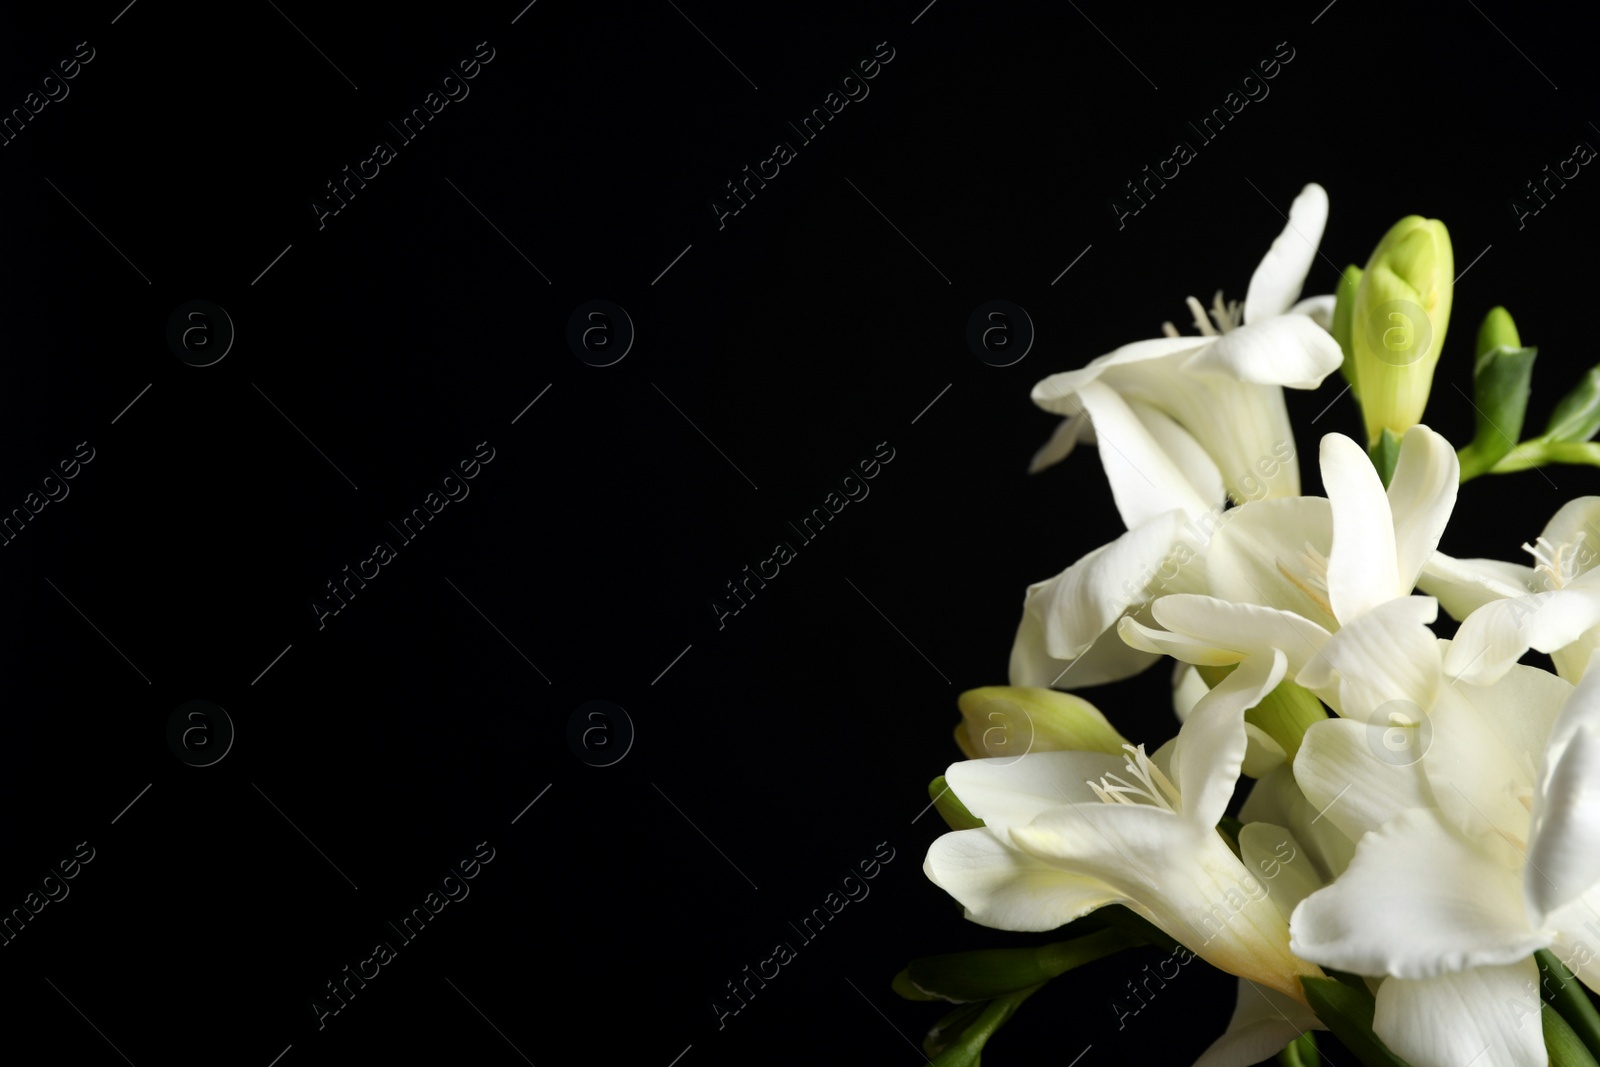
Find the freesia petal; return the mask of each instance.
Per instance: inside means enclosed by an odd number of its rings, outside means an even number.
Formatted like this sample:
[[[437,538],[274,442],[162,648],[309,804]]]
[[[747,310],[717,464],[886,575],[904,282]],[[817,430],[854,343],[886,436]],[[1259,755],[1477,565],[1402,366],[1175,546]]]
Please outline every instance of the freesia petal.
[[[1338,344],[1328,332],[1307,317],[1298,315],[1281,315],[1245,325],[1222,335],[1183,362],[1183,369],[1189,373],[1222,375],[1246,383],[1282,386],[1299,389],[1314,389],[1341,365],[1343,356]]]
[[[1210,342],[1206,337],[1186,336],[1174,338],[1164,337],[1131,343],[1097,358],[1078,370],[1056,373],[1035,384],[1031,395],[1035,404],[1044,410],[1063,415],[1077,414],[1083,407],[1073,399],[1081,387],[1097,379],[1109,368],[1157,359],[1197,349]]]
[[[1150,627],[1130,616],[1119,620],[1118,631],[1123,641],[1133,648],[1146,652],[1171,656],[1184,663],[1215,666],[1233,664],[1241,661],[1248,653],[1229,649],[1219,648],[1208,640]]]
[[[1294,764],[1295,779],[1321,818],[1329,821],[1354,842],[1405,810],[1433,806],[1433,797],[1420,763],[1424,740],[1432,734],[1388,724],[1359,722],[1351,719],[1330,719],[1312,724],[1306,731]],[[1390,731],[1401,733],[1398,746]]]
[[[1083,432],[1090,424],[1087,413],[1081,412],[1061,420],[1049,439],[1033,456],[1028,469],[1029,474],[1038,472],[1067,458],[1074,450]]]
[[[1266,732],[1253,724],[1246,722],[1244,726],[1247,737],[1247,746],[1240,773],[1251,778],[1259,778],[1285,763],[1287,754],[1283,747]]]
[[[1041,813],[1068,803],[1099,802],[1086,783],[1123,770],[1125,757],[1098,752],[1072,751],[1044,751],[1013,757],[970,760],[954,763],[945,771],[946,784],[967,809],[1003,840],[1013,827],[1026,825]]]
[[[1103,383],[1091,382],[1079,389],[1077,397],[1096,427],[1099,454],[1119,512],[1130,530],[1179,506],[1192,519],[1222,504],[1220,495],[1207,500],[1185,475],[1184,470],[1166,451],[1159,440],[1152,435],[1126,400],[1117,392]]]
[[[1286,828],[1262,822],[1253,822],[1243,826],[1238,839],[1242,859],[1248,869],[1266,884],[1270,899],[1287,921],[1302,899],[1324,886],[1324,882],[1303,847]]]
[[[1394,530],[1398,587],[1403,593],[1411,590],[1434,552],[1455,505],[1460,476],[1460,467],[1455,450],[1445,438],[1422,424],[1407,430],[1402,440],[1396,465],[1387,494]]]
[[[1179,662],[1174,665],[1173,682],[1173,703],[1175,715],[1181,724],[1187,719],[1197,702],[1209,692],[1209,687],[1194,666],[1183,662]]]
[[[1333,535],[1327,570],[1327,586],[1334,615],[1344,623],[1410,590],[1401,588],[1396,562],[1395,531],[1388,499],[1379,475],[1363,449],[1349,438],[1335,433],[1322,438],[1320,457],[1323,480],[1332,511]]]
[[[1257,782],[1241,807],[1239,817],[1245,823],[1264,822],[1287,827],[1306,847],[1310,860],[1323,882],[1330,881],[1345,870],[1354,854],[1355,843],[1306,798],[1296,781],[1292,768],[1285,766],[1270,773]]]
[[[1390,1050],[1414,1067],[1461,1067],[1473,1064],[1498,1067],[1547,1067],[1548,1060],[1543,1037],[1538,967],[1531,958],[1499,966],[1486,966],[1426,979],[1387,979],[1377,991],[1373,1030]]]
[[[1252,275],[1244,303],[1244,322],[1249,323],[1286,313],[1298,297],[1315,256],[1328,217],[1329,205],[1326,191],[1317,183],[1307,183],[1291,205],[1286,224]]]
[[[1332,884],[1302,901],[1290,920],[1291,946],[1296,955],[1328,966],[1363,974],[1425,979],[1469,967],[1517,962],[1549,941],[1529,928],[1524,911],[1520,877],[1447,827],[1436,811],[1412,808],[1361,839],[1348,869]]]
[[[1319,590],[1310,579],[1310,566],[1304,558],[1308,547],[1325,559],[1330,551],[1332,539],[1332,514],[1326,498],[1299,496],[1250,502],[1224,512],[1217,529],[1206,548],[1205,568],[1209,593],[1222,600],[1258,604],[1289,611],[1330,630],[1338,626],[1328,609],[1325,590]]]
[[[1478,608],[1461,624],[1445,662],[1446,672],[1476,684],[1489,684],[1503,675],[1530,648],[1550,653],[1578,640],[1585,632],[1600,624],[1600,588],[1572,587],[1495,601]]]
[[[1286,656],[1291,675],[1299,674],[1330,638],[1328,631],[1314,623],[1290,612],[1250,604],[1232,603],[1214,597],[1189,594],[1176,594],[1159,598],[1151,607],[1153,617],[1170,631],[1201,639],[1213,646],[1250,654],[1278,648]]]
[[[1489,559],[1457,559],[1436,551],[1427,562],[1417,580],[1417,586],[1422,592],[1435,597],[1450,616],[1458,621],[1463,620],[1480,607],[1495,600],[1526,595],[1530,590],[1529,582],[1534,574],[1532,567]]]
[[[1156,663],[1159,657],[1136,649],[1124,643],[1113,627],[1097,637],[1087,650],[1072,659],[1059,659],[1051,656],[1046,641],[1046,627],[1035,613],[1025,612],[1015,637],[1009,664],[1009,681],[1010,685],[1047,688],[1062,685],[1081,687],[1100,685],[1133,677]]]
[[[1196,826],[1189,820],[1154,806],[1103,803],[1065,806],[1041,814],[1030,826],[1012,830],[1012,841],[1025,852],[1084,877],[1102,881],[1123,896],[1130,907],[1215,966],[1297,997],[1302,995],[1296,976],[1321,972],[1288,952],[1286,924],[1267,898],[1267,893],[1213,828]]]
[[[1235,789],[1247,745],[1243,715],[1284,679],[1288,663],[1282,652],[1274,650],[1267,654],[1249,657],[1200,700],[1179,733],[1172,761],[1173,779],[1182,798],[1182,815],[1202,829],[1214,827],[1223,815]]]
[[[1526,897],[1533,922],[1542,923],[1548,914],[1592,889],[1600,879],[1600,729],[1589,725],[1579,730],[1571,739],[1547,783],[1547,792],[1538,795],[1534,812],[1535,827],[1524,875]]]
[[[944,834],[932,843],[923,867],[927,877],[963,905],[968,920],[990,928],[1028,932],[1049,931],[1107,904],[1118,902],[1119,897],[1105,886],[1036,859],[1005,845],[987,827]]]
[[[1290,307],[1287,314],[1294,315],[1305,315],[1322,328],[1331,331],[1333,314],[1337,298],[1335,294],[1325,294],[1317,296],[1303,298]]]
[[[1591,569],[1596,561],[1596,551],[1600,549],[1600,496],[1582,496],[1574,499],[1562,506],[1542,530],[1542,537],[1551,544],[1557,546],[1573,544],[1582,540],[1586,549],[1587,566],[1582,567],[1583,571]]]
[[[1430,597],[1411,596],[1388,600],[1348,622],[1321,646],[1319,655],[1301,671],[1295,680],[1334,705],[1341,715],[1366,721],[1376,715],[1387,724],[1391,712],[1398,711],[1414,722],[1434,704],[1442,676],[1442,658],[1436,637],[1427,626],[1437,618],[1437,603]]]
[[[1194,1067],[1249,1067],[1271,1058],[1303,1033],[1315,1029],[1327,1029],[1307,1006],[1294,999],[1241,978],[1239,984],[1236,1007],[1227,1029],[1195,1062]]]
[[[1219,512],[1226,495],[1222,477],[1215,462],[1194,437],[1168,414],[1149,404],[1130,400],[1129,406],[1149,434],[1156,442],[1202,499],[1212,502],[1213,510]]]

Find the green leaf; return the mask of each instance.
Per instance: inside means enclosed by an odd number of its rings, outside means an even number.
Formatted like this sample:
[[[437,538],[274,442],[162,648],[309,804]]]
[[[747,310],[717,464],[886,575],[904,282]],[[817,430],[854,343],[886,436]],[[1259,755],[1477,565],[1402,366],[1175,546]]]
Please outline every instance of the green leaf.
[[[1390,1052],[1372,1030],[1375,1002],[1373,995],[1363,988],[1359,989],[1333,978],[1317,978],[1302,976],[1300,980],[1310,1006],[1324,1024],[1365,1067],[1409,1067],[1407,1062]]]
[[[1362,268],[1352,264],[1345,268],[1336,287],[1336,302],[1331,323],[1331,333],[1339,345],[1344,357],[1340,368],[1341,374],[1350,385],[1353,398],[1359,401],[1360,390],[1356,379],[1354,359],[1351,346],[1351,333],[1355,299],[1362,274]]]
[[[1600,1015],[1585,989],[1561,960],[1546,948],[1535,952],[1535,959],[1545,976],[1541,983],[1541,993],[1545,1001],[1558,1012],[1593,1055],[1600,1056]]]
[[[1478,355],[1474,370],[1474,400],[1476,431],[1473,440],[1459,452],[1462,482],[1487,472],[1514,449],[1521,436],[1526,407],[1531,390],[1531,376],[1537,348],[1494,347]]]
[[[1306,1032],[1284,1048],[1277,1057],[1278,1063],[1284,1067],[1322,1067],[1323,1061],[1318,1052],[1314,1032]]]
[[[963,830],[984,827],[984,822],[971,813],[948,786],[945,777],[941,775],[929,782],[928,791],[934,806],[951,830]]]
[[[1543,1004],[1541,1012],[1542,1026],[1549,1067],[1597,1067],[1597,1062],[1572,1028],[1550,1004]]]
[[[984,1046],[997,1030],[1014,1015],[1020,1004],[1043,986],[1034,986],[992,1000],[982,1005],[969,1005],[946,1017],[932,1030],[924,1041],[924,1050],[932,1059],[933,1067],[979,1067]],[[980,1010],[973,1014],[974,1007]]]
[[[1542,439],[1554,442],[1576,442],[1589,441],[1600,429],[1600,365],[1589,370],[1579,384],[1558,402],[1542,434]]]
[[[904,972],[915,989],[930,996],[958,1003],[984,1000],[1036,986],[1084,964],[1138,945],[1141,940],[1116,930],[1106,929],[1077,938],[1029,948],[990,949],[932,956],[912,961]]]
[[[1369,454],[1379,473],[1385,488],[1390,484],[1397,461],[1401,438],[1387,427],[1383,427],[1380,434],[1369,449]]]

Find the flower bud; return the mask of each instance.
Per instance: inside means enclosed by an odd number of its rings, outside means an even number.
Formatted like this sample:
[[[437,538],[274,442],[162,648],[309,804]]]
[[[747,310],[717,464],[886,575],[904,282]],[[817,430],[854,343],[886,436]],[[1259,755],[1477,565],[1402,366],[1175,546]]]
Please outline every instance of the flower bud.
[[[1421,420],[1431,387],[1434,369],[1446,335],[1453,290],[1453,253],[1446,227],[1438,221],[1410,215],[1394,225],[1380,241],[1361,276],[1353,310],[1351,336],[1357,384],[1370,444],[1377,443],[1386,427],[1398,438]]]
[[[1046,688],[994,686],[965,691],[957,700],[964,720],[955,727],[955,738],[963,753],[970,759],[1009,757],[1018,760],[1031,751],[1096,751],[1119,755],[1126,741],[1098,709],[1078,696]]]

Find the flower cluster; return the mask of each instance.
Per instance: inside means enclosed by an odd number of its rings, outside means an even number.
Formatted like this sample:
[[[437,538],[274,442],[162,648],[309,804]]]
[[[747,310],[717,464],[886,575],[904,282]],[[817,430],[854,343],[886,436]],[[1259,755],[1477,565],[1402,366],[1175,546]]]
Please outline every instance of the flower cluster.
[[[1209,1067],[1316,1061],[1316,1030],[1330,1030],[1361,1063],[1426,1066],[1595,1064],[1600,1020],[1582,987],[1600,988],[1600,637],[1600,496],[1573,499],[1526,549],[1531,564],[1449,557],[1437,551],[1464,480],[1555,462],[1594,463],[1600,392],[1595,373],[1561,402],[1544,433],[1519,443],[1533,360],[1503,308],[1491,312],[1478,336],[1473,385],[1481,432],[1459,450],[1421,421],[1449,318],[1453,259],[1443,224],[1411,216],[1388,231],[1364,268],[1347,268],[1334,295],[1298,299],[1328,216],[1328,195],[1315,183],[1303,189],[1240,303],[1189,301],[1198,334],[1140,340],[1034,386],[1035,403],[1065,418],[1032,462],[1036,471],[1063,460],[1081,443],[1094,443],[1127,532],[1028,589],[1006,685],[963,693],[957,739],[966,756],[930,788],[952,831],[932,843],[924,870],[976,923],[1002,930],[1071,935],[1047,947],[916,960],[895,983],[902,995],[965,1005],[930,1034],[928,1052],[964,1064],[1024,998],[1062,971],[1137,942],[1177,946],[1240,980],[1235,1018],[1198,1062]],[[1091,703],[1064,690],[1125,679],[1170,658],[1177,734],[1152,750],[1130,742]],[[1339,373],[1361,407],[1367,442],[1330,432],[1316,451],[1325,496],[1302,496],[1283,388],[1312,389]],[[1007,753],[1019,721],[1029,724],[1026,755]],[[1436,635],[1440,606],[1460,624],[1452,640]],[[1531,649],[1550,655],[1554,672],[1517,662]],[[1230,815],[1241,776],[1254,781]]]

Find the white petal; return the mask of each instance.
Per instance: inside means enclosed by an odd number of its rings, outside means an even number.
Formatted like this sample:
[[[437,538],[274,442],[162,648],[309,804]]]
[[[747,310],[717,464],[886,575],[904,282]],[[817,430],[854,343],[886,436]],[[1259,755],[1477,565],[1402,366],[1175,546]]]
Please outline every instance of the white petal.
[[[1281,652],[1274,651],[1245,660],[1201,699],[1179,732],[1173,756],[1173,778],[1181,796],[1184,817],[1203,829],[1214,827],[1222,817],[1234,791],[1246,749],[1243,713],[1254,706],[1284,678],[1288,663]]]
[[[1299,295],[1317,250],[1328,217],[1329,207],[1326,191],[1317,183],[1308,183],[1290,206],[1286,225],[1252,275],[1244,305],[1244,321],[1248,323],[1286,312]]]
[[[1193,350],[1208,345],[1210,338],[1187,336],[1175,338],[1162,337],[1128,344],[1097,358],[1084,367],[1077,370],[1054,374],[1038,382],[1032,390],[1032,398],[1035,404],[1045,410],[1062,415],[1074,415],[1083,407],[1073,399],[1081,387],[1096,380],[1109,368],[1143,362]]]
[[[1325,294],[1320,296],[1308,297],[1300,300],[1288,309],[1287,314],[1297,314],[1309,317],[1322,328],[1331,331],[1333,315],[1337,298],[1335,294]]]
[[[1339,345],[1328,332],[1307,317],[1298,315],[1283,315],[1254,322],[1226,333],[1184,361],[1183,369],[1189,373],[1222,375],[1242,382],[1313,390],[1330,374],[1338,369],[1343,358]]]
[[[1130,609],[1146,601],[1151,580],[1175,552],[1184,519],[1181,512],[1171,510],[1129,530],[1109,544],[1092,551],[1054,577],[1027,587],[1022,627],[1036,626],[1041,631],[1045,650],[1055,659],[1070,660],[1080,655]],[[1050,682],[1016,682],[1012,684],[1041,684],[1049,687]]]
[[[1600,671],[1588,672],[1573,692],[1552,729],[1536,780],[1525,883],[1528,902],[1536,921],[1587,892],[1600,880]]]
[[[1415,1067],[1547,1067],[1548,1060],[1543,1037],[1537,966],[1531,958],[1500,966],[1487,966],[1427,979],[1387,979],[1377,992],[1373,1029],[1391,1051]]]
[[[1299,1001],[1241,978],[1239,984],[1236,1007],[1227,1029],[1195,1062],[1194,1067],[1249,1067],[1271,1058],[1306,1031],[1326,1028],[1309,1008]]]
[[[1330,433],[1321,440],[1320,458],[1323,481],[1332,508],[1333,536],[1328,565],[1327,585],[1334,615],[1344,623],[1386,601],[1410,591],[1401,588],[1396,562],[1395,533],[1389,501],[1378,473],[1363,449],[1348,437]]]
[[[1013,827],[1027,825],[1042,812],[1070,803],[1099,802],[1086,783],[1125,769],[1123,756],[1094,752],[1056,750],[1029,753],[1024,756],[967,760],[950,765],[944,777],[952,793],[999,838],[1005,839]]]
[[[1437,603],[1430,597],[1412,596],[1389,600],[1348,622],[1322,645],[1319,653],[1295,679],[1331,703],[1341,715],[1366,721],[1376,716],[1387,725],[1396,710],[1414,721],[1433,706],[1442,678],[1442,658],[1437,640],[1428,626],[1437,616]]]
[[[1297,784],[1292,768],[1286,766],[1273,771],[1256,783],[1240,810],[1239,818],[1245,823],[1264,822],[1287,827],[1306,846],[1311,862],[1325,883],[1345,870],[1354,854],[1355,844],[1328,818],[1322,817],[1322,811],[1307,799]]]
[[[1286,920],[1303,899],[1323,886],[1324,882],[1304,848],[1286,828],[1262,822],[1253,822],[1243,826],[1238,839],[1242,859],[1248,869],[1263,881],[1274,904]]]
[[[1328,966],[1363,974],[1421,979],[1486,964],[1504,964],[1524,959],[1549,940],[1528,928],[1518,873],[1497,862],[1446,826],[1434,811],[1413,808],[1361,839],[1349,867],[1333,884],[1305,898],[1291,917],[1291,947],[1298,956]]]
[[[1458,621],[1463,620],[1479,607],[1496,600],[1525,595],[1530,591],[1529,583],[1534,573],[1531,567],[1489,559],[1457,559],[1436,551],[1429,559],[1417,581],[1418,588],[1424,593],[1436,597],[1447,613]]]
[[[1222,504],[1226,496],[1222,476],[1212,458],[1192,435],[1165,412],[1144,402],[1129,400],[1129,406],[1146,430],[1196,491],[1201,499],[1213,502],[1212,508],[1220,515]]]
[[[1332,515],[1326,498],[1300,496],[1256,501],[1226,511],[1206,550],[1206,576],[1210,594],[1223,600],[1259,604],[1290,611],[1331,630],[1338,625],[1325,606],[1326,594],[1311,581],[1310,567],[1303,558],[1308,546],[1326,559],[1332,543]]]
[[[1579,730],[1571,740],[1547,784],[1548,793],[1538,796],[1534,813],[1536,835],[1531,839],[1524,877],[1528,905],[1534,921],[1540,924],[1546,915],[1583,894],[1600,882],[1600,729],[1590,726]]]
[[[1558,546],[1576,543],[1582,536],[1587,552],[1582,555],[1587,558],[1588,564],[1583,570],[1591,569],[1596,561],[1596,552],[1600,550],[1600,496],[1586,496],[1573,499],[1559,509],[1542,531],[1542,536],[1552,544]]]
[[[1196,826],[1189,820],[1152,806],[1102,803],[1065,806],[1041,814],[1030,826],[1012,830],[1012,842],[1037,858],[1107,884],[1124,898],[1132,908],[1207,961],[1232,974],[1248,977],[1293,996],[1300,995],[1297,975],[1319,973],[1288,952],[1286,924],[1269,901],[1263,885],[1247,871],[1214,828]]]
[[[1095,425],[1101,461],[1123,521],[1130,529],[1179,507],[1190,517],[1200,516],[1223,503],[1220,494],[1209,499],[1201,495],[1200,489],[1188,480],[1183,468],[1151,433],[1122,396],[1104,383],[1094,382],[1084,385],[1076,395]]]
[[[1260,778],[1285,763],[1287,754],[1283,747],[1267,733],[1253,724],[1246,722],[1244,726],[1247,737],[1247,746],[1241,769],[1242,774],[1251,778]]]
[[[1194,666],[1179,661],[1175,666],[1173,676],[1173,702],[1175,715],[1181,724],[1191,713],[1196,703],[1209,692],[1209,687]]]
[[[1199,639],[1213,647],[1248,654],[1277,649],[1287,657],[1291,677],[1303,670],[1330,638],[1325,628],[1289,612],[1248,604],[1232,603],[1212,597],[1187,594],[1160,597],[1152,604],[1153,617],[1170,631]]]
[[[1426,724],[1414,730],[1385,723],[1366,723],[1348,719],[1330,719],[1312,724],[1306,731],[1294,764],[1295,780],[1323,820],[1329,821],[1353,841],[1383,825],[1404,810],[1432,806],[1433,800],[1421,763],[1423,741],[1432,735]]]
[[[1399,587],[1402,592],[1410,592],[1436,548],[1455,505],[1459,483],[1460,469],[1455,450],[1445,438],[1425,426],[1417,425],[1407,430],[1402,440],[1396,465],[1387,493],[1394,529]]]
[[[1086,429],[1091,425],[1086,413],[1081,412],[1061,420],[1046,443],[1034,454],[1028,469],[1029,473],[1036,473],[1065,459],[1072,453]]]
[[[1003,845],[987,827],[944,834],[931,845],[923,868],[927,877],[962,904],[970,921],[996,929],[1031,932],[1052,930],[1119,898],[1105,886],[1080,877]]]
[[[1132,648],[1151,653],[1171,656],[1184,663],[1217,666],[1237,663],[1248,656],[1247,652],[1218,647],[1209,640],[1151,627],[1130,616],[1119,620],[1118,631],[1124,641]]]
[[[1600,623],[1600,587],[1577,586],[1495,601],[1478,608],[1461,624],[1446,660],[1446,672],[1476,684],[1489,684],[1503,675],[1529,648],[1551,653],[1574,642]]]
[[[1160,657],[1136,649],[1124,643],[1115,627],[1109,629],[1094,640],[1088,649],[1075,658],[1059,659],[1051,656],[1046,645],[1045,627],[1036,615],[1029,613],[1024,615],[1015,638],[1009,663],[1009,685],[1045,688],[1060,686],[1084,687],[1099,685],[1134,677],[1155,664]]]

